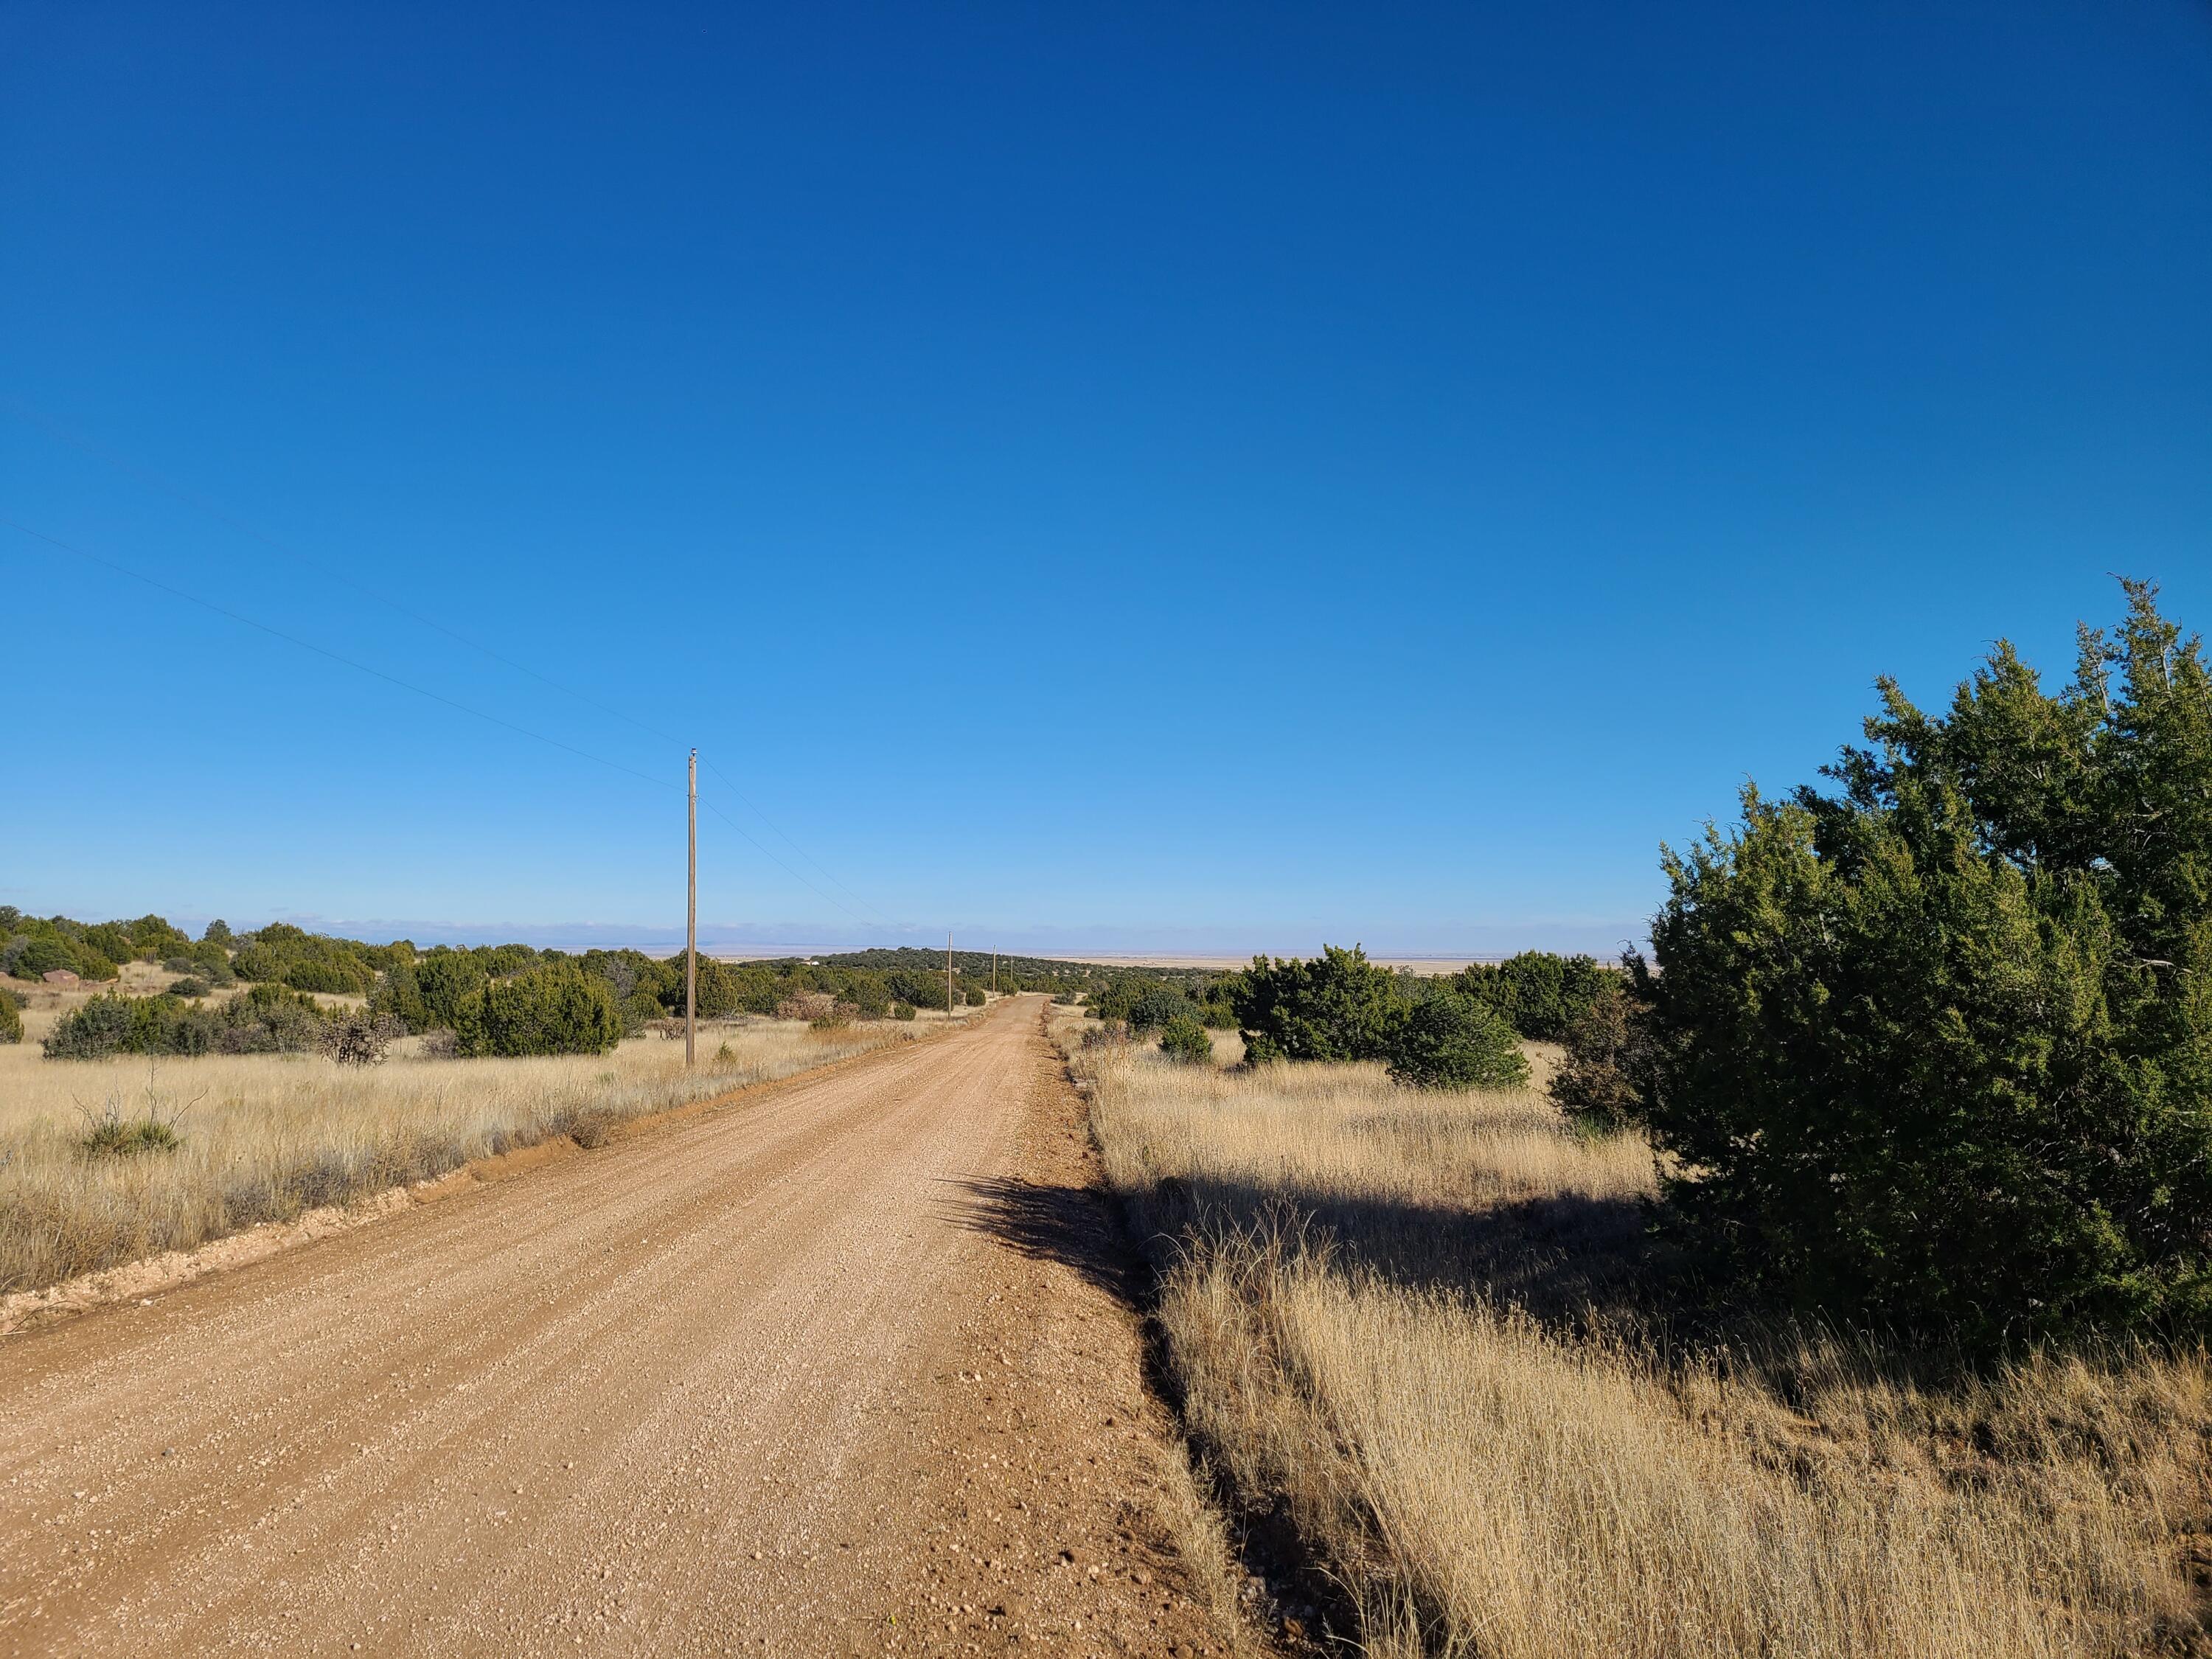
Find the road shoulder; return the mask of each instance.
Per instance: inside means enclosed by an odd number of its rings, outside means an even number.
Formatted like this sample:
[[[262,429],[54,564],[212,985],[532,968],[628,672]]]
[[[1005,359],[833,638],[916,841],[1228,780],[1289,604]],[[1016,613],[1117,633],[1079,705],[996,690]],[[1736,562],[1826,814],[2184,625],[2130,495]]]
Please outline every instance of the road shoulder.
[[[961,1310],[929,1355],[905,1417],[906,1470],[938,1488],[926,1502],[898,1507],[937,1517],[927,1537],[876,1540],[862,1566],[879,1569],[873,1651],[934,1653],[1036,1650],[1074,1654],[1167,1656],[1258,1654],[1267,1650],[1236,1624],[1212,1519],[1195,1496],[1173,1420],[1146,1385],[1138,1268],[1108,1201],[1079,1101],[1042,1037],[1036,1039],[1030,1099],[1006,1176],[944,1194],[946,1212],[986,1241],[961,1289]]]

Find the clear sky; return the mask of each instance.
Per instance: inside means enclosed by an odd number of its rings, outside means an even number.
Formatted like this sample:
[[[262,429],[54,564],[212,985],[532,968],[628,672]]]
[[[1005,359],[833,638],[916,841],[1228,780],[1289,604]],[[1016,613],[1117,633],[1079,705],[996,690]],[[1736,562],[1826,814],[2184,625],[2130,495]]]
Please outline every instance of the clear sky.
[[[1632,938],[1658,900],[1657,847],[1729,811],[1744,778],[1787,787],[1853,735],[1880,671],[1936,700],[2002,635],[2063,672],[2075,620],[2116,616],[2115,571],[2158,578],[2184,622],[2212,627],[2212,8],[2191,0],[1628,6],[229,4],[15,0],[0,7],[0,516],[277,631],[267,634],[12,528],[0,528],[0,643],[7,669],[0,900],[41,912],[310,918],[363,932],[669,934],[681,925],[684,747],[719,766],[702,820],[702,915],[714,938],[811,944],[928,937],[1058,949],[1481,951]]]

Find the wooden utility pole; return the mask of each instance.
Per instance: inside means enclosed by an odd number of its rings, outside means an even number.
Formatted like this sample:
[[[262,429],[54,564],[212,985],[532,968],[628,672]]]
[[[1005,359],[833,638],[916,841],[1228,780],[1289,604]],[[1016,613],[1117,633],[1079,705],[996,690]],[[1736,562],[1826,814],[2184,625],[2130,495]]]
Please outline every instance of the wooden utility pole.
[[[688,771],[688,820],[687,933],[685,991],[685,1052],[687,1069],[696,1065],[696,749],[691,750]]]
[[[952,987],[953,981],[953,972],[952,933],[948,931],[945,975],[948,1020],[953,1014]]]

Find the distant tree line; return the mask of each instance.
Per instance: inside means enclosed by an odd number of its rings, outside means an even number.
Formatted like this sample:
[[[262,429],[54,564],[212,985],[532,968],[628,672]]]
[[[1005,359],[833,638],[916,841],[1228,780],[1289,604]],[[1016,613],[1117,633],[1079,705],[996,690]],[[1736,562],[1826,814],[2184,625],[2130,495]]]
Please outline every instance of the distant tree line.
[[[405,939],[380,945],[318,933],[281,921],[244,933],[212,921],[198,941],[156,915],[123,924],[32,918],[0,908],[6,960],[26,977],[60,964],[95,981],[113,981],[123,960],[153,961],[183,976],[155,997],[101,996],[65,1014],[46,1042],[48,1054],[70,1059],[122,1053],[296,1052],[336,1038],[311,1028],[340,1018],[314,1003],[313,994],[366,999],[357,1035],[450,1032],[459,1055],[604,1052],[622,1038],[684,1011],[684,957],[627,950],[566,952],[520,944],[420,949]],[[945,1009],[948,995],[942,954],[913,948],[746,963],[697,960],[696,1009],[702,1018],[805,1012],[821,1022],[914,1018],[917,1009]],[[1000,963],[1001,989],[1053,989],[1076,995],[1095,978],[1085,966],[1015,957]],[[986,1002],[993,963],[986,952],[957,955],[950,995],[963,1006]],[[251,998],[199,1005],[210,991],[240,980],[254,987]],[[0,1042],[21,1039],[12,997],[0,1013]]]

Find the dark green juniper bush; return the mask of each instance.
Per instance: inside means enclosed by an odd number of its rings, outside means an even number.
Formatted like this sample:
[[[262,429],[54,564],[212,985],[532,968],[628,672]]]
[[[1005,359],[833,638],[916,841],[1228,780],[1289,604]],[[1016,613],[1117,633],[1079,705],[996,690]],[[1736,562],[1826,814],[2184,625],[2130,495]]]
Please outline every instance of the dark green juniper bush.
[[[1513,1026],[1492,1007],[1448,983],[1437,986],[1407,1006],[1396,1015],[1389,1039],[1389,1073],[1393,1080],[1414,1087],[1448,1090],[1516,1087],[1528,1080],[1528,1067]]]
[[[1160,1048],[1165,1057],[1183,1064],[1210,1065],[1212,1060],[1212,1041],[1205,1026],[1194,1012],[1180,1012],[1167,1019],[1160,1028]]]
[[[2162,617],[2149,586],[2127,582],[2128,616],[2112,637],[2083,628],[2073,682],[2051,695],[2008,645],[2000,644],[1940,715],[1922,711],[1886,678],[1865,738],[1826,770],[1833,791],[1802,788],[1779,802],[1746,788],[1740,825],[1664,858],[1671,891],[1651,930],[1656,969],[1632,962],[1640,1005],[1633,1109],[1674,1170],[1666,1187],[1675,1231],[1717,1271],[1809,1305],[1887,1322],[1940,1323],[1972,1341],[2100,1330],[2212,1336],[2212,685],[2199,643]]]

